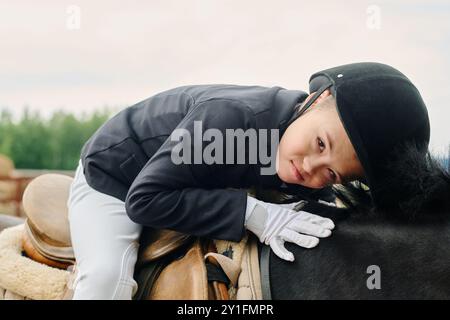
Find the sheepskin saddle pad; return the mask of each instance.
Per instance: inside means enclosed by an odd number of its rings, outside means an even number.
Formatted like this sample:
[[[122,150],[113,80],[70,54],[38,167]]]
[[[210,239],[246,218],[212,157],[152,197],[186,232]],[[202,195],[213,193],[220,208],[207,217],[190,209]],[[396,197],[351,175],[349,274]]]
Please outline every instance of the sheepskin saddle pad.
[[[16,226],[5,229],[0,234],[0,287],[15,294],[35,300],[55,300],[62,299],[67,289],[67,285],[70,277],[70,271],[54,268],[44,264],[35,261],[23,255],[22,237],[24,232],[24,223]]]

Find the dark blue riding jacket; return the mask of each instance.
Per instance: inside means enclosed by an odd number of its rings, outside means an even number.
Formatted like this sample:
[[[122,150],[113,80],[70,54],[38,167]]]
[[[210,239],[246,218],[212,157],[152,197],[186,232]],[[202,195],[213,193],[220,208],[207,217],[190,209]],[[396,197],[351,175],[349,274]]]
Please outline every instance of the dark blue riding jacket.
[[[87,182],[94,189],[124,201],[128,215],[136,223],[159,229],[170,229],[189,234],[227,240],[239,241],[245,233],[244,222],[248,188],[255,187],[277,189],[289,194],[310,194],[318,191],[297,185],[283,183],[277,174],[263,176],[260,169],[268,166],[262,164],[258,156],[258,163],[223,163],[175,164],[171,158],[172,149],[181,142],[169,138],[175,128],[186,129],[194,138],[194,121],[201,121],[203,134],[209,128],[219,129],[226,136],[225,129],[268,129],[279,129],[279,139],[284,132],[288,122],[294,115],[294,106],[308,97],[306,92],[278,87],[227,85],[220,84],[183,86],[162,92],[121,111],[99,128],[83,147],[81,157]],[[270,143],[267,144],[266,154],[271,155]]]

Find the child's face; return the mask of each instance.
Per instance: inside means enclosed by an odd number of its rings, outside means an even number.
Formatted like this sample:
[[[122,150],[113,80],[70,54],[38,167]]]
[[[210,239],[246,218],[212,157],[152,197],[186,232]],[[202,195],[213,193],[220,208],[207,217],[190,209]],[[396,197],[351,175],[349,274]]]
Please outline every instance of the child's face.
[[[298,118],[287,128],[280,141],[277,152],[277,174],[284,182],[302,185],[311,188],[321,188],[334,183],[340,183],[353,180],[364,175],[363,170],[352,145],[341,122],[335,107],[316,108],[319,103],[331,93],[327,90],[317,99],[307,112]],[[305,102],[313,96],[311,94]],[[301,176],[296,175],[297,170]]]

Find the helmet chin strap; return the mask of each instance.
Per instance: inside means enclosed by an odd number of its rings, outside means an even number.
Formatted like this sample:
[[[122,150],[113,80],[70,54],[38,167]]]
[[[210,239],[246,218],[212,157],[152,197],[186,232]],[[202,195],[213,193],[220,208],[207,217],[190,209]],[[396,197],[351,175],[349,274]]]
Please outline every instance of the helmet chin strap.
[[[315,93],[311,99],[307,102],[291,120],[287,123],[286,127],[287,127],[299,117],[304,113],[306,112],[306,110],[310,108],[310,107],[324,91],[331,87],[333,84],[332,82],[328,82],[320,87]]]

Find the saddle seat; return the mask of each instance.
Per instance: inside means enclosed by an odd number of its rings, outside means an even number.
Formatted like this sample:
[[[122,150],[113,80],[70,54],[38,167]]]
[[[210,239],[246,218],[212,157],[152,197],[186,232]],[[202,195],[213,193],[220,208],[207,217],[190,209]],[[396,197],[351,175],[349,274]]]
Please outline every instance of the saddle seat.
[[[157,230],[150,228],[144,228],[140,240],[140,249],[135,269],[135,276],[139,288],[134,299],[202,299],[228,299],[226,283],[215,280],[208,282],[208,277],[206,263],[217,264],[212,259],[207,258],[205,263],[205,255],[212,252],[216,252],[213,241],[194,237],[170,230]],[[55,268],[66,269],[70,266],[76,264],[75,258],[71,243],[67,204],[72,178],[61,174],[45,174],[36,178],[28,184],[23,197],[23,205],[26,216],[24,231],[22,241],[24,252],[29,258]]]

